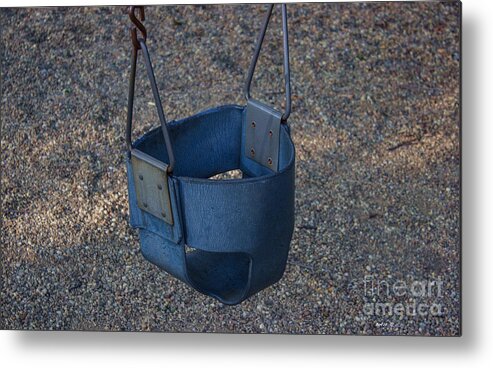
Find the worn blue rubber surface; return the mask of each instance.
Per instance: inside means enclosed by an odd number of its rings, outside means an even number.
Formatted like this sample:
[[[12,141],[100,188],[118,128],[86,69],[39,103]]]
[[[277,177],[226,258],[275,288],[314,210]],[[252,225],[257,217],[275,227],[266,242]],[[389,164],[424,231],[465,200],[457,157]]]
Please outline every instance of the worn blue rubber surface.
[[[138,207],[136,197],[130,160],[127,159],[128,186],[131,225],[140,229],[141,250],[146,259],[203,293],[211,296],[226,304],[236,304],[279,280],[283,276],[294,225],[294,197],[295,153],[287,125],[281,125],[280,142],[279,171],[275,173],[244,156],[243,141],[245,107],[229,105],[211,109],[185,119],[169,123],[169,130],[176,160],[174,172],[168,178],[174,225],[169,225]],[[134,142],[134,147],[164,162],[169,162],[160,129],[156,128]],[[211,176],[238,168],[243,172],[243,179],[221,180],[209,180]]]

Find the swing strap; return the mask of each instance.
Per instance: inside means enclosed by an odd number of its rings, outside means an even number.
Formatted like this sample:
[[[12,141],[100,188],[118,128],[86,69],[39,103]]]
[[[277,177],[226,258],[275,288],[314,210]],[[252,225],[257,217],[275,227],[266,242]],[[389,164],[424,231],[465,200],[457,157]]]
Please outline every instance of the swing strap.
[[[133,108],[135,85],[137,59],[139,50],[142,50],[146,67],[147,74],[151,87],[157,111],[161,125],[161,128],[169,159],[169,163],[166,170],[168,174],[172,173],[175,165],[175,158],[163,109],[149,53],[146,44],[147,32],[144,26],[135,14],[135,10],[139,7],[141,20],[145,21],[144,6],[131,6],[129,9],[129,16],[135,26],[130,30],[133,47],[131,69],[129,87],[127,115],[126,138],[126,144],[129,151],[132,151],[132,138],[131,138],[133,114]],[[137,37],[137,29],[141,32],[141,37]]]
[[[282,10],[283,45],[284,57],[284,62],[285,92],[286,104],[284,113],[281,118],[281,122],[286,123],[291,113],[291,94],[290,75],[289,52],[288,32],[287,13],[286,4],[281,4]],[[258,39],[255,50],[248,72],[244,90],[246,100],[251,100],[250,89],[254,73],[261,49],[273,10],[274,4],[270,4],[263,23]]]

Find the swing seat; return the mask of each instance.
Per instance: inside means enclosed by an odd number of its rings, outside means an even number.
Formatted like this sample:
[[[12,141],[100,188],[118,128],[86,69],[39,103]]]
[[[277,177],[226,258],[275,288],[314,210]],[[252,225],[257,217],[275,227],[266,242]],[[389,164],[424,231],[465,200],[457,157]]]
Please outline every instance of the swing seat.
[[[131,31],[133,47],[127,115],[126,142],[128,150],[126,158],[131,226],[139,229],[141,251],[147,260],[201,292],[232,306],[278,281],[284,272],[294,226],[295,152],[287,121],[291,111],[291,98],[286,4],[282,4],[282,15],[286,104],[284,114],[250,97],[250,87],[261,47],[274,5],[270,4],[266,14],[249,70],[245,88],[246,106],[229,105],[213,108],[182,120],[166,122],[146,42],[147,31],[135,14],[136,7],[130,7],[129,16],[135,26]],[[134,142],[131,137],[137,56],[141,49],[161,126],[149,132]],[[242,172],[242,179],[220,180],[210,179],[215,175],[238,169]],[[139,7],[141,20],[145,19],[143,7]]]
[[[167,124],[176,162],[172,175],[167,176],[172,225],[140,207],[137,194],[140,178],[134,171],[136,166],[132,164],[132,152],[143,153],[159,162],[170,163],[161,129],[157,128],[147,133],[132,144],[133,149],[127,157],[128,187],[131,225],[139,229],[141,251],[146,259],[204,294],[211,296],[226,304],[236,304],[279,280],[284,272],[294,225],[294,204],[295,152],[288,125],[280,124],[279,137],[278,171],[274,171],[251,158],[245,148],[250,121],[246,120],[246,106],[227,105],[211,109],[179,121],[173,121]],[[209,177],[239,168],[243,175],[241,179],[216,180]]]

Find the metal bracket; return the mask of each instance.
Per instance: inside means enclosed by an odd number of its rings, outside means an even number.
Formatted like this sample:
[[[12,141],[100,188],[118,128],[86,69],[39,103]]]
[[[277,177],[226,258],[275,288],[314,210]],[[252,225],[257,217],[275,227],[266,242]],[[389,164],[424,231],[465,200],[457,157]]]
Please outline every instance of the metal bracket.
[[[168,176],[167,171],[168,165],[143,152],[136,149],[131,149],[131,163],[133,171],[136,194],[139,208],[149,213],[173,226],[173,216],[171,208],[170,198],[168,184]]]
[[[249,99],[247,103],[246,111],[245,130],[245,156],[276,172],[278,171],[279,151],[279,139],[282,114],[270,107],[256,100]]]

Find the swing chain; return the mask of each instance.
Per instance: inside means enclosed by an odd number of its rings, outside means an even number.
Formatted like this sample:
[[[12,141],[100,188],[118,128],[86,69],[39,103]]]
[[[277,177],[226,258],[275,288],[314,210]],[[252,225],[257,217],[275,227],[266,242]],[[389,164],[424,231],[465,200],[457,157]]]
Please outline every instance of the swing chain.
[[[134,25],[130,30],[131,37],[133,45],[136,50],[141,49],[140,43],[137,34],[137,29],[139,30],[142,36],[141,39],[145,42],[147,38],[147,31],[145,27],[141,21],[145,21],[145,17],[144,6],[130,6],[128,10],[128,14],[131,20]],[[136,17],[135,10],[137,9],[139,10],[140,20]]]

